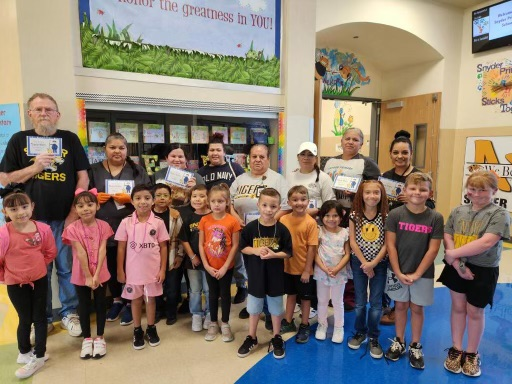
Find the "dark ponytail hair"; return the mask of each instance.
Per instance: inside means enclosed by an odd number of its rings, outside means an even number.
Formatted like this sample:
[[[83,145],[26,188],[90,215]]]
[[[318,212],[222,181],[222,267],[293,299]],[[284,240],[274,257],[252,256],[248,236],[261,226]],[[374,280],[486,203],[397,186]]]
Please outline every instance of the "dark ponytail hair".
[[[210,144],[221,144],[223,150],[225,153],[225,149],[224,136],[223,134],[219,132],[215,132],[211,137],[208,144],[208,151],[210,148]]]
[[[395,144],[400,143],[404,143],[408,144],[411,154],[413,150],[412,147],[412,143],[410,139],[411,134],[407,131],[403,130],[399,130],[394,136],[394,140],[391,143],[389,151],[390,152],[392,151]]]
[[[318,182],[319,181],[320,169],[317,163],[315,163],[314,167],[315,171],[316,169],[317,175],[315,182]]]

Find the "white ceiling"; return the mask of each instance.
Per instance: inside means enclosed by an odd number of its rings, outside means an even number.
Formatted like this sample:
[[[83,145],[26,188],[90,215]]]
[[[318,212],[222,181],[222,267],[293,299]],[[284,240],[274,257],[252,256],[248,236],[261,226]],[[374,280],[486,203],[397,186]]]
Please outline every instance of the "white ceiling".
[[[340,48],[344,50],[355,52],[374,64],[377,68],[385,72],[423,63],[440,60],[442,56],[428,44],[414,35],[401,29],[385,25],[365,22],[343,24],[320,31],[316,33],[316,48]],[[482,0],[429,0],[463,9],[471,8],[486,3]]]

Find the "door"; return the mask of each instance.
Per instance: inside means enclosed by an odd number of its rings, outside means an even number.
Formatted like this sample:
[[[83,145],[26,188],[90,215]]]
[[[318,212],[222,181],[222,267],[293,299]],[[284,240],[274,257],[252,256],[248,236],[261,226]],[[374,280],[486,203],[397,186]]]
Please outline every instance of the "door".
[[[380,170],[384,172],[392,168],[389,152],[389,147],[397,131],[406,129],[411,135],[411,141],[413,145],[413,165],[422,171],[431,175],[434,183],[434,192],[436,191],[438,146],[440,119],[441,93],[435,93],[384,101],[381,103],[380,120],[378,162]]]

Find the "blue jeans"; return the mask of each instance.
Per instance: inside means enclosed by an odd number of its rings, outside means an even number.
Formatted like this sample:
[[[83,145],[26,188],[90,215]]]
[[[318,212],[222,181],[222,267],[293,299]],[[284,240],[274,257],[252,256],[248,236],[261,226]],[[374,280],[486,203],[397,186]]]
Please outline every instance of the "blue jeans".
[[[62,306],[59,313],[62,317],[66,316],[71,313],[76,313],[78,306],[78,297],[76,293],[75,286],[70,282],[72,266],[72,248],[62,243],[62,234],[64,227],[64,221],[42,221],[50,226],[56,243],[57,251],[57,255],[54,262],[50,263],[47,268],[48,286],[46,313],[48,323],[53,322],[52,303],[52,296],[51,281],[53,266],[55,262],[59,287],[59,296]]]
[[[360,332],[366,334],[371,338],[377,338],[380,333],[379,326],[382,310],[382,297],[386,282],[386,274],[388,262],[380,262],[374,269],[375,276],[370,280],[361,268],[361,263],[356,256],[351,256],[351,265],[353,273],[353,277],[355,290],[355,302],[356,300],[355,313],[356,317],[355,322],[355,326],[356,332]],[[368,289],[368,283],[370,287],[370,308],[368,314],[368,322],[366,319],[367,315]]]
[[[189,302],[190,312],[194,315],[199,315],[203,316],[209,313],[209,291],[207,282],[206,277],[206,273],[204,270],[188,269],[187,271],[190,283]],[[204,293],[206,298],[206,306],[203,312],[202,305],[202,293]]]

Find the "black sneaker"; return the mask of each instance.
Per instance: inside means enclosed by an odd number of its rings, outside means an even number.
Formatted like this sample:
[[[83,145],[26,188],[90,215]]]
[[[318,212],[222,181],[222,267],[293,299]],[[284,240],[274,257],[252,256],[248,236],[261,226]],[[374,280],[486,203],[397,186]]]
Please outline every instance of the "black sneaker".
[[[365,333],[360,332],[356,332],[354,336],[349,339],[348,343],[348,347],[355,350],[359,349],[361,345],[367,341],[367,337]]]
[[[248,289],[243,287],[238,287],[237,292],[233,300],[234,305],[235,304],[238,304],[244,302],[246,298],[248,293]]]
[[[156,326],[152,325],[154,326],[148,326],[146,332],[146,339],[147,339],[150,346],[155,347],[159,345],[160,343],[160,339],[157,333],[157,331]]]
[[[307,343],[309,340],[310,328],[309,323],[307,324],[303,324],[301,323],[299,327],[298,331],[295,337],[295,341],[298,343]]]
[[[141,327],[138,327],[134,329],[133,343],[133,348],[137,350],[143,349],[145,346],[144,336],[144,332]]]
[[[244,342],[240,348],[238,350],[238,354],[237,352],[238,357],[244,358],[250,354],[253,348],[257,346],[258,344],[257,338],[253,339],[251,336],[247,336]]]
[[[273,351],[273,357],[277,359],[281,359],[285,357],[285,344],[281,336],[279,335],[275,335],[271,340],[269,344],[268,351],[268,352]]]
[[[265,315],[265,329],[272,331],[273,329],[272,319],[271,315]]]
[[[425,365],[424,363],[424,359],[422,349],[422,345],[419,343],[411,343],[409,346],[409,358],[411,367],[415,368],[416,369],[424,369]]]
[[[249,318],[249,314],[246,308],[244,308],[240,311],[239,316],[239,318],[242,319],[247,319]]]
[[[388,360],[394,361],[398,361],[398,360],[401,356],[405,354],[406,350],[405,343],[401,341],[399,337],[395,337],[394,339],[391,339],[392,343],[388,350],[386,351],[385,356]]]
[[[383,357],[383,351],[381,346],[378,340],[378,338],[370,338],[369,342],[370,352],[370,356],[375,359],[379,359]]]

